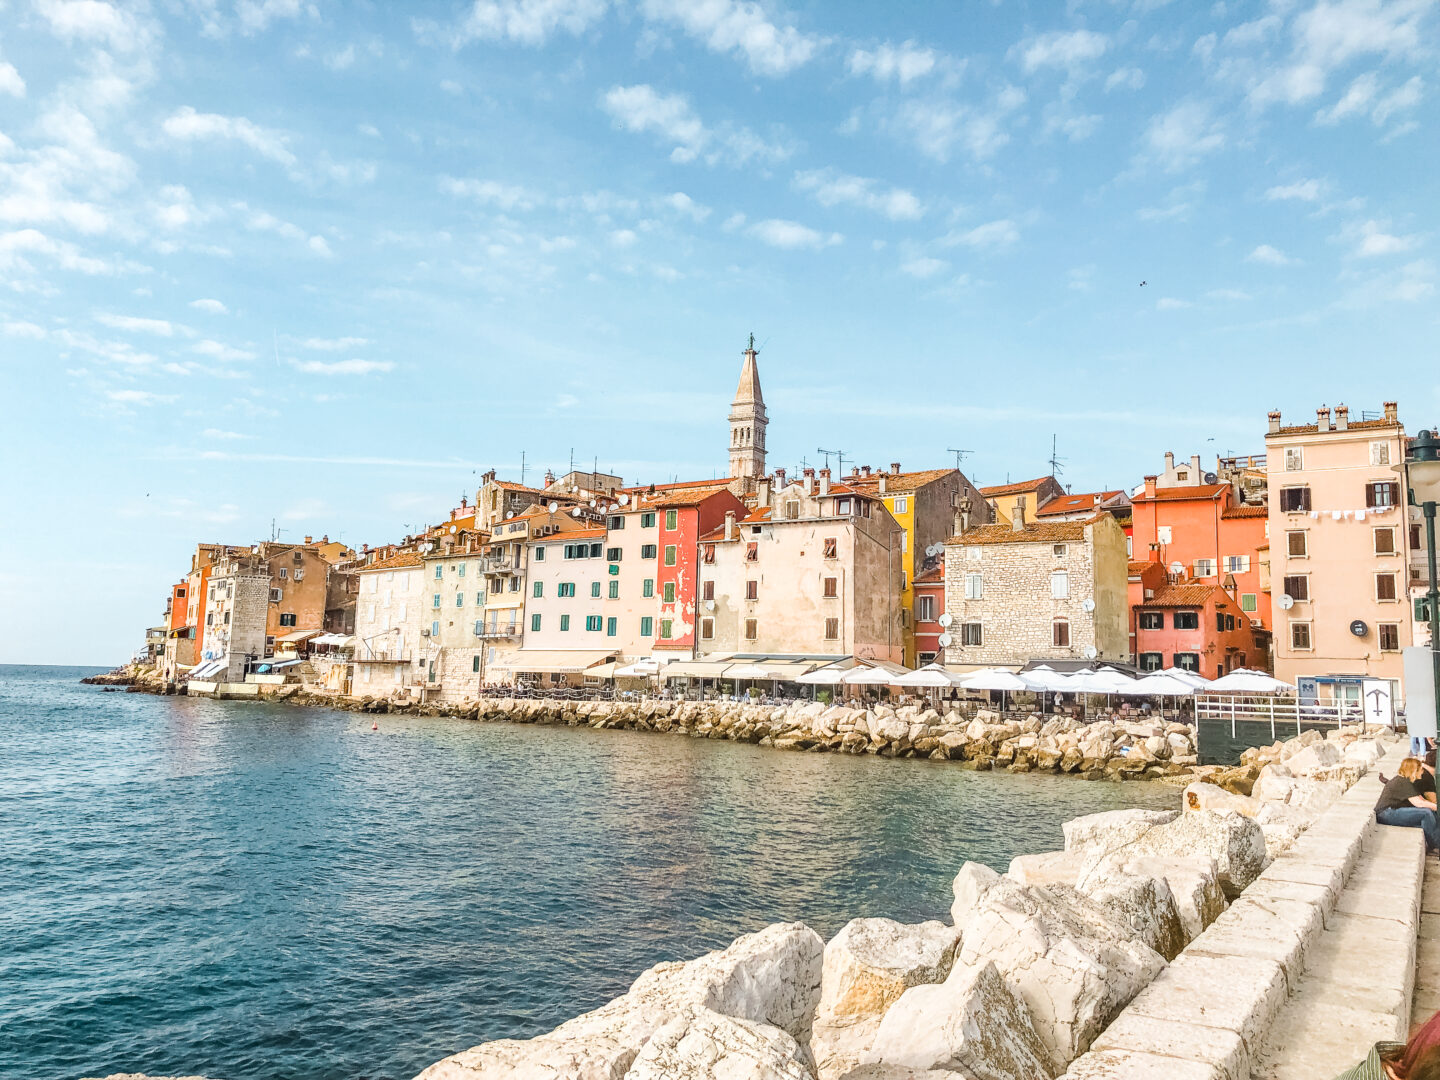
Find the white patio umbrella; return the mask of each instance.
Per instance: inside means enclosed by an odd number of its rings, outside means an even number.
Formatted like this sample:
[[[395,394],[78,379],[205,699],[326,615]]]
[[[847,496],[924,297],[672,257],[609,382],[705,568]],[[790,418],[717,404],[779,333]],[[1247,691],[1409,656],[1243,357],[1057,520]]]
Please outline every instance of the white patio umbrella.
[[[963,685],[963,679],[936,663],[932,663],[916,670],[894,677],[892,685],[915,688],[949,688]]]
[[[1111,668],[1104,668],[1096,671],[1085,671],[1074,673],[1069,677],[1067,689],[1087,695],[1092,693],[1103,694],[1107,696],[1107,707],[1111,695],[1124,692],[1133,684],[1134,680]]]
[[[883,667],[857,667],[841,675],[840,683],[849,686],[887,686],[893,683],[896,675]]]
[[[1028,689],[1026,683],[1013,673],[999,669],[980,669],[963,677],[961,683],[962,688],[976,690],[999,690],[1002,694],[1002,713],[1006,705],[1006,692]]]
[[[1283,682],[1264,672],[1242,668],[1233,671],[1213,681],[1203,689],[1207,692],[1237,694],[1278,694],[1293,695],[1298,691],[1294,685]]]
[[[1134,681],[1130,687],[1118,692],[1128,696],[1192,696],[1197,692],[1197,688],[1191,684],[1164,674],[1156,672]]]
[[[727,667],[721,675],[725,678],[735,680],[765,680],[779,677],[775,669],[752,663],[742,663]]]
[[[811,671],[797,677],[794,681],[801,684],[821,686],[831,686],[840,684],[848,669],[833,667],[824,667]]]
[[[1198,688],[1204,688],[1210,686],[1210,681],[1194,672],[1172,666],[1155,673],[1179,680]]]

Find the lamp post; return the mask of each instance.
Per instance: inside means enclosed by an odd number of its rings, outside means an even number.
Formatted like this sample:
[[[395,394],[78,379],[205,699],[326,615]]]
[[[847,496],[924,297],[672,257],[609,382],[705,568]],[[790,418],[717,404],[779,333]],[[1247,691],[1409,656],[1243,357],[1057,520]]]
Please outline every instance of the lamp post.
[[[1410,456],[1403,466],[1410,499],[1421,507],[1425,521],[1429,588],[1426,596],[1430,634],[1431,663],[1437,703],[1440,703],[1440,583],[1437,579],[1436,530],[1437,505],[1440,501],[1440,438],[1434,430],[1420,430],[1412,443]]]

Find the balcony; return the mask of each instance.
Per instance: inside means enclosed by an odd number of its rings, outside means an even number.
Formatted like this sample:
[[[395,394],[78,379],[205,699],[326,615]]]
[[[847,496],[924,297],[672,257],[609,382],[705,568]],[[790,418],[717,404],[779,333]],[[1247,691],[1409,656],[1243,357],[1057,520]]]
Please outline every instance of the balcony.
[[[476,636],[487,640],[513,638],[519,635],[519,623],[485,626],[477,629]]]

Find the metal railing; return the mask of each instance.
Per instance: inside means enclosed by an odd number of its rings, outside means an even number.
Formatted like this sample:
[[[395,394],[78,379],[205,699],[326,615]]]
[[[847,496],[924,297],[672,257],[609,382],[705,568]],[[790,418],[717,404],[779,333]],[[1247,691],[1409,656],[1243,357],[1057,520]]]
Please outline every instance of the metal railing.
[[[1194,699],[1196,720],[1229,722],[1232,738],[1237,737],[1237,724],[1242,722],[1269,723],[1273,742],[1279,739],[1281,732],[1300,734],[1304,727],[1334,726],[1338,728],[1346,723],[1364,723],[1366,719],[1362,703],[1343,701],[1304,703],[1295,698],[1231,695],[1200,694]]]

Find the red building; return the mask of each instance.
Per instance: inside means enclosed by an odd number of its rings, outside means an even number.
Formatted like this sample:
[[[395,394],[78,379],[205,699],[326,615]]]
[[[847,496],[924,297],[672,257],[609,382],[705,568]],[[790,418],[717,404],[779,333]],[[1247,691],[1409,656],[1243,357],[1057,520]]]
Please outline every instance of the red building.
[[[939,621],[945,610],[945,590],[944,563],[943,558],[933,566],[924,568],[912,583],[914,610],[914,633],[917,664],[923,666],[937,660],[943,661],[944,649],[939,640],[946,630]]]
[[[1191,671],[1212,680],[1240,667],[1256,666],[1258,648],[1254,628],[1234,597],[1214,583],[1192,582],[1183,584],[1164,584],[1144,591],[1141,602],[1132,609],[1135,620],[1135,653],[1137,666],[1144,672],[1176,667]]]

